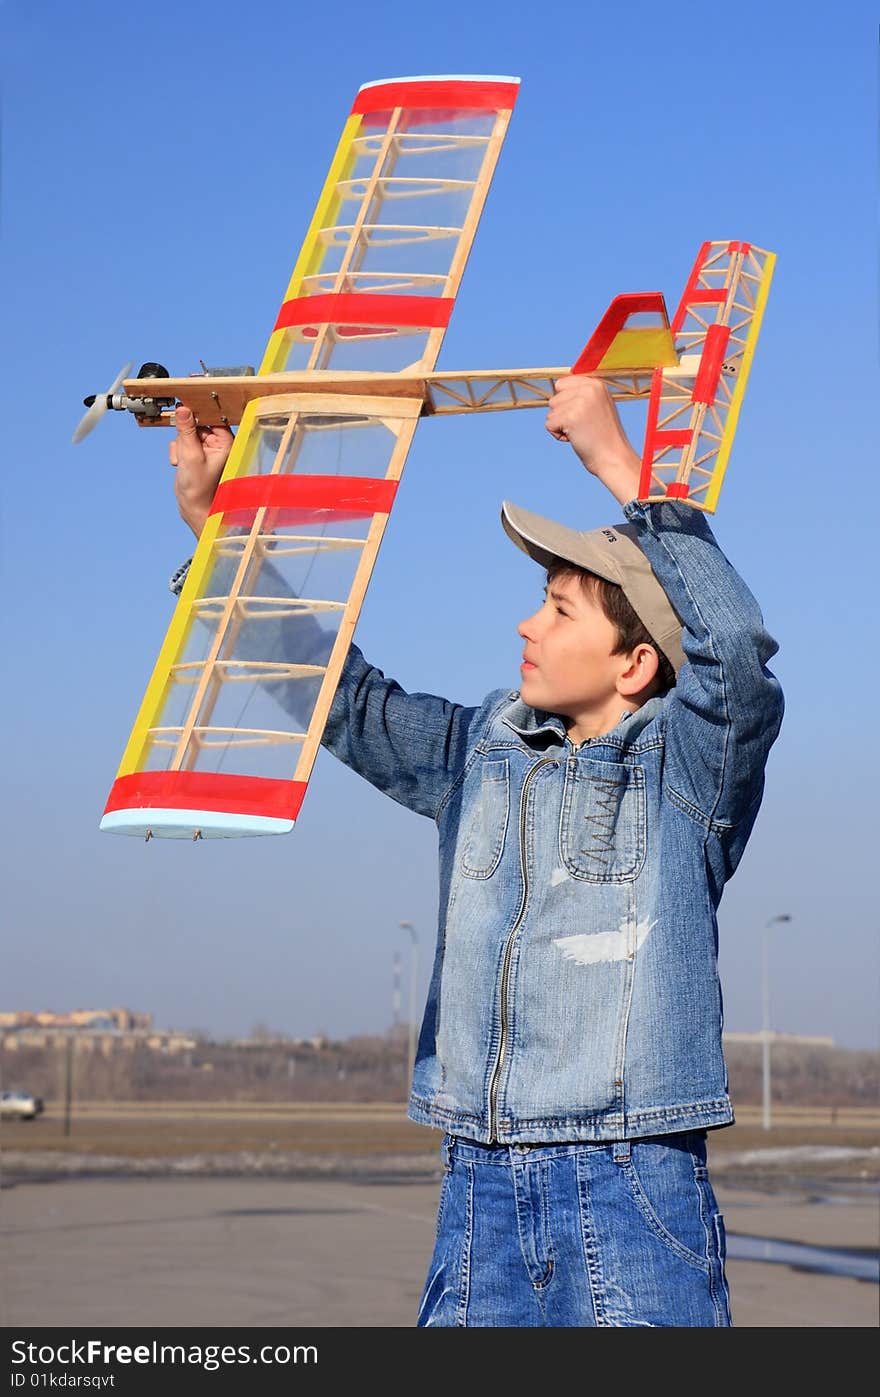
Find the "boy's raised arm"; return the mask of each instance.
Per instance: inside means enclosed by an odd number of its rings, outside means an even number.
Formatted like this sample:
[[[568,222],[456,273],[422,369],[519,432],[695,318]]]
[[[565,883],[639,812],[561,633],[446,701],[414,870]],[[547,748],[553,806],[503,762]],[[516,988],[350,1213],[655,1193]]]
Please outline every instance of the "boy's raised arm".
[[[687,812],[709,827],[730,828],[746,817],[762,795],[765,760],[782,722],[783,702],[780,684],[765,666],[778,647],[766,630],[755,598],[720,549],[703,514],[682,503],[641,504],[636,499],[641,463],[624,435],[613,399],[599,380],[570,376],[559,380],[546,426],[558,439],[569,440],[588,471],[603,482],[623,507],[625,516],[639,530],[639,543],[683,624],[683,646],[687,660],[668,699],[665,784]]]
[[[780,727],[783,711],[781,686],[765,665],[779,647],[766,630],[756,600],[719,547],[704,516],[688,506],[674,502],[645,505],[633,501],[626,504],[624,514],[639,530],[639,542],[683,623],[683,646],[687,660],[668,699],[665,784],[695,817],[719,827],[734,827],[750,814],[763,793],[765,762]]]
[[[417,813],[436,818],[444,798],[467,762],[470,730],[481,709],[465,707],[427,693],[408,693],[369,663],[355,645],[351,646],[329,714],[322,742],[334,755],[386,794]]]

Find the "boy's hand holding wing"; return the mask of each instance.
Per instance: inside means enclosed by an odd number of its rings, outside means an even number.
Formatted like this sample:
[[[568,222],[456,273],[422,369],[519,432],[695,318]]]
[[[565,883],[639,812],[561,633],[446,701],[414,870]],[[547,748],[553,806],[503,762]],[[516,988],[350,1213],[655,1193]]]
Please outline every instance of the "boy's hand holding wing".
[[[230,429],[219,426],[197,426],[192,411],[182,404],[175,412],[177,435],[169,445],[169,462],[176,468],[174,490],[181,516],[198,538],[205,524],[216,489],[230,453],[234,438]]]
[[[551,399],[545,426],[557,440],[569,442],[587,470],[601,481],[622,505],[638,495],[641,462],[625,435],[615,403],[603,382],[586,374],[561,376],[556,382],[556,390]]]

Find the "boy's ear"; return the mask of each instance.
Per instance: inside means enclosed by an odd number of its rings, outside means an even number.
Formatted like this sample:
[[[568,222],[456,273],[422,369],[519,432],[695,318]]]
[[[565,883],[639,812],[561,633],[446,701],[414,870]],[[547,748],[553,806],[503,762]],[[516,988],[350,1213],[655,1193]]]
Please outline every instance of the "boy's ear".
[[[617,685],[618,692],[625,697],[634,698],[652,683],[657,676],[659,668],[659,657],[655,647],[646,643],[640,643],[628,654],[622,657],[626,663],[618,678]]]

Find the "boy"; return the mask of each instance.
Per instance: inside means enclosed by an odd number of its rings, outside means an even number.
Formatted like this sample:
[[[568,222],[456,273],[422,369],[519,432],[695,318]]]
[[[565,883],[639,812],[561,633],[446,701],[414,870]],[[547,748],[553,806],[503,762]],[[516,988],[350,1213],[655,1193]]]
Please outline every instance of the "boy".
[[[418,1326],[727,1326],[731,1323],[724,1267],[724,1227],[706,1170],[706,1130],[733,1122],[722,1050],[715,909],[746,845],[761,801],[765,761],[782,719],[781,689],[764,665],[776,649],[752,597],[719,549],[702,514],[683,504],[638,505],[639,461],[622,430],[613,400],[597,379],[560,378],[545,424],[614,495],[629,522],[582,535],[505,503],[501,521],[511,540],[549,571],[545,603],[518,628],[524,644],[519,692],[495,691],[474,709],[422,694],[405,695],[352,646],[327,723],[324,745],[394,799],[437,821],[440,839],[440,918],[436,955],[414,1073],[409,1116],[444,1130],[444,1164],[435,1245],[417,1320]],[[180,512],[199,534],[231,442],[230,433],[195,428],[189,410],[180,408],[172,454]]]

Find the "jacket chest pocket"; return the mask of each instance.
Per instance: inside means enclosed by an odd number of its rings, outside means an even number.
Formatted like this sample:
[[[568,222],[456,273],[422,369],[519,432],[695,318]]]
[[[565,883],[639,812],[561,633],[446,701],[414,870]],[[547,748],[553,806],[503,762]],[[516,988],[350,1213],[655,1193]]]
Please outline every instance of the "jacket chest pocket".
[[[478,781],[474,783],[471,807],[467,821],[467,833],[462,856],[461,871],[465,876],[484,879],[490,877],[497,867],[502,854],[509,816],[509,780],[508,759],[482,761]]]
[[[646,854],[646,818],[645,775],[643,767],[596,761],[570,760],[567,767],[560,824],[560,855],[563,864],[573,877],[592,882],[632,882],[642,870]]]

